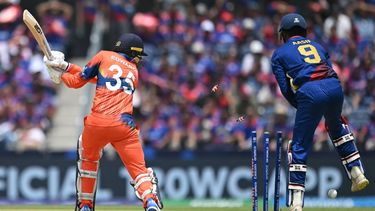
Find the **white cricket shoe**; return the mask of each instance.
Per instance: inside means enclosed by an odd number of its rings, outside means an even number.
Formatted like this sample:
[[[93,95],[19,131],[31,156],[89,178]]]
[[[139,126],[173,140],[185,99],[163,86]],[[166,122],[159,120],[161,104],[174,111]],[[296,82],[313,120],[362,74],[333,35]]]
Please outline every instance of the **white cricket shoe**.
[[[291,204],[289,208],[289,211],[302,211],[302,203],[303,205],[302,198],[302,194],[303,194],[301,190],[294,190],[292,191],[293,193],[293,197],[292,195],[293,202],[292,200]]]
[[[351,191],[354,192],[362,190],[368,186],[369,185],[369,181],[364,175],[360,168],[357,166],[356,166],[352,168],[350,173],[352,178],[351,180],[352,182]]]

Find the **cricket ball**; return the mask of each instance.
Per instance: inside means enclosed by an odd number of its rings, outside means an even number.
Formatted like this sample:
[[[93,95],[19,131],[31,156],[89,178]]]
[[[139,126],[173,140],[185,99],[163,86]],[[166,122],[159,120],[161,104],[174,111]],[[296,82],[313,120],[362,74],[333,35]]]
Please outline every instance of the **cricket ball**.
[[[328,193],[328,197],[332,199],[336,198],[337,194],[337,190],[333,189],[329,189]]]

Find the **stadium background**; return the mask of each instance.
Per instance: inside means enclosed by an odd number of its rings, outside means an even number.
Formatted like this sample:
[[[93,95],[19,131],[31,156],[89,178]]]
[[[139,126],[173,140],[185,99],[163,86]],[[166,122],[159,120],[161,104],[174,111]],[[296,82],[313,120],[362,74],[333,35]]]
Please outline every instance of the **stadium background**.
[[[28,8],[41,23],[53,50],[64,51],[69,60],[82,64],[100,49],[110,49],[118,35],[124,32],[135,32],[143,38],[148,55],[140,72],[141,84],[135,95],[135,115],[140,126],[146,157],[150,164],[158,167],[162,180],[162,190],[167,198],[183,203],[187,199],[195,199],[185,203],[197,203],[203,199],[235,199],[229,203],[244,203],[250,196],[250,154],[248,138],[251,130],[257,129],[260,135],[266,129],[273,135],[278,130],[283,130],[286,142],[291,136],[294,112],[282,97],[270,69],[270,56],[278,44],[277,27],[281,16],[288,12],[301,12],[309,23],[308,37],[317,40],[329,51],[336,70],[342,82],[346,97],[343,114],[349,119],[371,181],[375,178],[375,171],[369,167],[374,159],[375,141],[375,68],[374,64],[375,12],[375,2],[371,0],[317,1],[267,1],[243,0],[233,1],[185,0],[151,1],[146,0],[48,1],[16,1],[0,0],[0,201],[6,203],[32,202],[37,203],[57,203],[72,202],[74,191],[74,175],[75,143],[82,126],[81,118],[89,111],[93,88],[89,86],[80,91],[54,85],[49,80],[36,44],[22,23],[22,9]],[[371,188],[359,194],[352,194],[337,156],[321,124],[317,130],[310,162],[311,169],[308,178],[307,204],[335,206],[374,206],[375,189]],[[97,201],[104,203],[108,202],[131,203],[134,199],[125,173],[112,149],[107,147],[103,156],[101,182]],[[326,192],[330,187],[338,189],[341,199],[332,201],[326,199]],[[221,85],[219,91],[212,95],[211,88],[217,84]],[[244,121],[235,121],[242,116],[246,117]],[[276,147],[271,141],[271,151]]]

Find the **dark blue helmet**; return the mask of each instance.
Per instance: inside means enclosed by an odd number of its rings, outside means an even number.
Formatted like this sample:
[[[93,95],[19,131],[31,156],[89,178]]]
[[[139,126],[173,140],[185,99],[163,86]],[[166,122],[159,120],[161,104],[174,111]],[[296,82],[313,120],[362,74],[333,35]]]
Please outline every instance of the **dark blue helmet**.
[[[282,17],[279,29],[279,32],[283,31],[288,30],[296,26],[300,27],[306,30],[307,28],[307,24],[304,18],[300,14],[294,13],[290,13]]]
[[[126,33],[122,35],[121,35],[115,44],[114,48],[113,49],[114,51],[124,53],[129,56],[136,55],[146,56],[148,55],[144,52],[144,48],[143,41],[138,35],[131,33]]]

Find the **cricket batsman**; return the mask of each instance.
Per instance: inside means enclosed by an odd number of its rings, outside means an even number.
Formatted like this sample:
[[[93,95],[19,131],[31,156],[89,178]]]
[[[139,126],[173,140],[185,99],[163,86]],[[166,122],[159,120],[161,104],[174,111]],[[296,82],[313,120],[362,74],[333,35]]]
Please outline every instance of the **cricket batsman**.
[[[300,14],[292,13],[284,16],[281,20],[279,28],[280,36],[284,44],[274,51],[272,58],[272,70],[276,78],[282,93],[292,106],[296,108],[296,114],[292,140],[289,144],[288,156],[289,160],[289,175],[287,199],[287,205],[291,211],[301,211],[303,207],[303,202],[305,187],[305,181],[307,168],[306,163],[313,141],[314,131],[324,115],[327,130],[332,141],[340,157],[348,176],[352,183],[351,192],[359,191],[367,187],[369,183],[365,176],[359,153],[354,142],[354,137],[349,129],[347,121],[341,116],[344,95],[337,75],[333,69],[328,53],[324,50],[320,44],[306,38],[307,25],[305,20]]]
[[[133,94],[138,85],[138,66],[142,60],[142,56],[147,56],[144,52],[142,39],[134,34],[128,33],[121,36],[116,43],[112,51],[101,51],[94,56],[83,69],[76,65],[64,61],[64,54],[57,51],[53,51],[53,60],[48,60],[45,56],[44,61],[49,70],[59,74],[59,78],[68,88],[79,88],[90,82],[96,84],[96,93],[93,102],[91,113],[84,118],[84,125],[83,132],[78,141],[77,148],[78,153],[77,164],[76,191],[76,211],[95,211],[95,198],[99,165],[103,147],[110,143],[115,148],[132,179],[131,183],[134,188],[136,196],[143,201],[143,205],[146,211],[158,211],[164,207],[158,194],[157,179],[152,168],[146,168],[143,151],[139,137],[139,132],[137,128],[132,115],[133,109]]]

